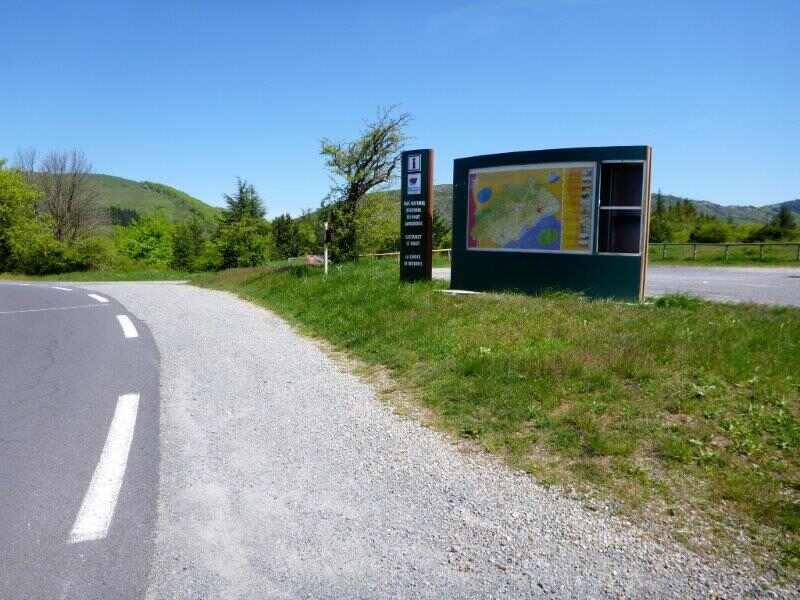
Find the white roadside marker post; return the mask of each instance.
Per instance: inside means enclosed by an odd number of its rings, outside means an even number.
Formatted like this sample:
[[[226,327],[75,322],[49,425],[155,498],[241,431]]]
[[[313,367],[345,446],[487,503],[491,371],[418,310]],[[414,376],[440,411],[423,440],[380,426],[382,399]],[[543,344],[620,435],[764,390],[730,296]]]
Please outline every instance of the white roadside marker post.
[[[332,238],[332,230],[329,225],[329,222],[325,221],[324,224],[324,274],[327,278],[328,273],[329,263],[328,245]]]

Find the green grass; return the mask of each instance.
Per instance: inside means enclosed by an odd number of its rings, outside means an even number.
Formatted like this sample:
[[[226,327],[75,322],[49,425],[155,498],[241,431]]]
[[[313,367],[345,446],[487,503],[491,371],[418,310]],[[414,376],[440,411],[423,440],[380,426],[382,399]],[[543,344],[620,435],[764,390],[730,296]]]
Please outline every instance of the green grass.
[[[763,257],[756,246],[742,247],[731,246],[727,261],[725,259],[723,246],[702,246],[698,245],[696,258],[693,253],[692,243],[674,246],[668,246],[666,258],[662,258],[662,246],[650,246],[649,257],[650,264],[679,264],[689,266],[693,265],[736,266],[792,266],[800,268],[800,263],[797,259],[797,246],[792,244],[784,246],[771,246],[765,247]]]
[[[302,266],[231,271],[194,276],[196,284],[231,290],[270,308],[299,325],[303,331],[323,339],[371,364],[387,367],[434,416],[434,426],[475,442],[543,481],[602,492],[625,513],[668,522],[676,531],[697,517],[706,527],[691,538],[709,537],[719,551],[742,545],[740,534],[747,540],[744,546],[761,562],[798,574],[800,564],[800,310],[716,304],[679,296],[660,298],[656,304],[635,305],[587,300],[581,296],[562,294],[534,297],[513,294],[455,297],[439,293],[442,283],[400,284],[394,261],[364,261],[332,270],[326,281],[317,269]]]
[[[83,271],[40,276],[6,273],[0,273],[0,280],[45,281],[63,281],[86,282],[113,281],[147,281],[170,280],[186,280],[192,277],[190,273],[168,270],[139,270],[135,271]]]

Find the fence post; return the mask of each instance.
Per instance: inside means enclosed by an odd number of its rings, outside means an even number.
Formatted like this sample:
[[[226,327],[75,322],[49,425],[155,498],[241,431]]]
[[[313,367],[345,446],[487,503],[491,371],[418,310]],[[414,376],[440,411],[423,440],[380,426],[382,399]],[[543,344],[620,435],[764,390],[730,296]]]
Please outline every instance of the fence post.
[[[697,258],[697,243],[693,244],[692,256],[693,260],[696,260]]]
[[[797,251],[796,258],[799,263],[800,261],[800,244],[798,244],[797,247]]]
[[[764,254],[764,245],[763,243],[759,245],[760,252],[759,257],[760,260],[763,260]]]
[[[666,259],[666,253],[667,247],[665,243],[663,244],[662,245],[662,259]]]
[[[724,249],[724,262],[726,262],[728,261],[729,253],[729,247],[731,247],[727,244],[725,244]]]

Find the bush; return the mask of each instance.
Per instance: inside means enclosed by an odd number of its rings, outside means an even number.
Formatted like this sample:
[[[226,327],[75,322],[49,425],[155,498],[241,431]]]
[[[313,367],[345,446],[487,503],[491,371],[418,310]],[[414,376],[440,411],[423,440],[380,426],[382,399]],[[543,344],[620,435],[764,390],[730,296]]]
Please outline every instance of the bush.
[[[65,270],[81,270],[87,268],[84,264],[69,246],[55,239],[52,232],[52,222],[47,218],[39,217],[36,213],[35,205],[39,194],[26,183],[20,172],[4,169],[0,160],[0,271],[13,271],[31,274],[46,274],[59,272]]]
[[[654,217],[651,221],[649,233],[650,241],[656,243],[672,242],[674,237],[673,229],[667,219],[660,217]]]
[[[193,271],[197,270],[197,262],[203,250],[206,239],[202,224],[198,218],[194,217],[175,226],[173,235],[172,246],[172,258],[171,265],[173,269],[184,271]]]
[[[691,233],[689,239],[691,242],[704,243],[720,243],[725,242],[731,239],[731,231],[729,226],[715,219],[697,223]]]
[[[206,241],[203,245],[201,252],[194,260],[194,271],[216,271],[223,269],[223,257],[217,244],[212,241]]]
[[[245,215],[235,221],[221,225],[219,229],[217,242],[220,255],[222,268],[251,267],[260,265],[268,260],[271,243],[267,224],[262,218]]]
[[[784,229],[774,223],[770,223],[753,231],[747,238],[745,241],[750,242],[760,242],[775,241],[787,239],[793,239],[794,235],[794,231]]]
[[[659,308],[677,308],[691,310],[699,308],[703,305],[703,300],[687,294],[670,294],[659,297],[655,301],[655,306]]]
[[[117,248],[121,254],[134,261],[153,268],[168,269],[173,260],[173,240],[174,226],[161,215],[153,215],[138,219],[130,226],[125,228],[117,227],[115,236]]]
[[[81,263],[85,264],[87,269],[105,271],[124,271],[133,270],[136,266],[134,261],[118,251],[112,238],[104,236],[96,236],[79,239],[74,246],[75,255]]]
[[[9,243],[11,270],[33,275],[42,275],[70,271],[86,270],[87,266],[67,244],[56,239],[52,234],[52,229],[45,220],[34,219],[16,225],[9,230],[7,239]]]

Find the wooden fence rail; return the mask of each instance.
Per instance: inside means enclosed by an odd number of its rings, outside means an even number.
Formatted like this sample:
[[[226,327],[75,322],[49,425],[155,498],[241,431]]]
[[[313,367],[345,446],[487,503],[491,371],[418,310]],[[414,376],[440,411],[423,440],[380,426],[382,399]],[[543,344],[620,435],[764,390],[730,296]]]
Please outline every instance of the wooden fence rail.
[[[719,248],[723,250],[723,261],[729,261],[731,248],[758,248],[758,256],[761,261],[765,258],[765,249],[774,248],[793,250],[790,254],[795,260],[800,262],[800,243],[796,242],[754,242],[750,243],[740,242],[698,243],[689,242],[681,243],[654,243],[650,242],[650,251],[658,254],[660,248],[660,259],[668,259],[668,248],[673,248],[682,247],[691,249],[692,259],[697,260],[698,249],[702,250],[708,248]]]
[[[792,258],[800,263],[800,242],[771,242],[755,243],[736,242],[714,243],[698,243],[687,242],[683,243],[650,243],[650,253],[660,253],[662,259],[666,259],[668,255],[668,248],[690,248],[693,259],[697,260],[698,250],[709,248],[720,248],[723,252],[723,260],[727,261],[730,256],[731,249],[742,248],[758,248],[758,258],[763,260],[765,256],[765,249],[776,248],[789,250],[793,248]],[[389,252],[385,253],[375,253],[360,255],[364,257],[380,258],[385,257],[399,257],[400,252]],[[448,259],[451,259],[451,248],[433,249],[433,253],[446,253]]]

